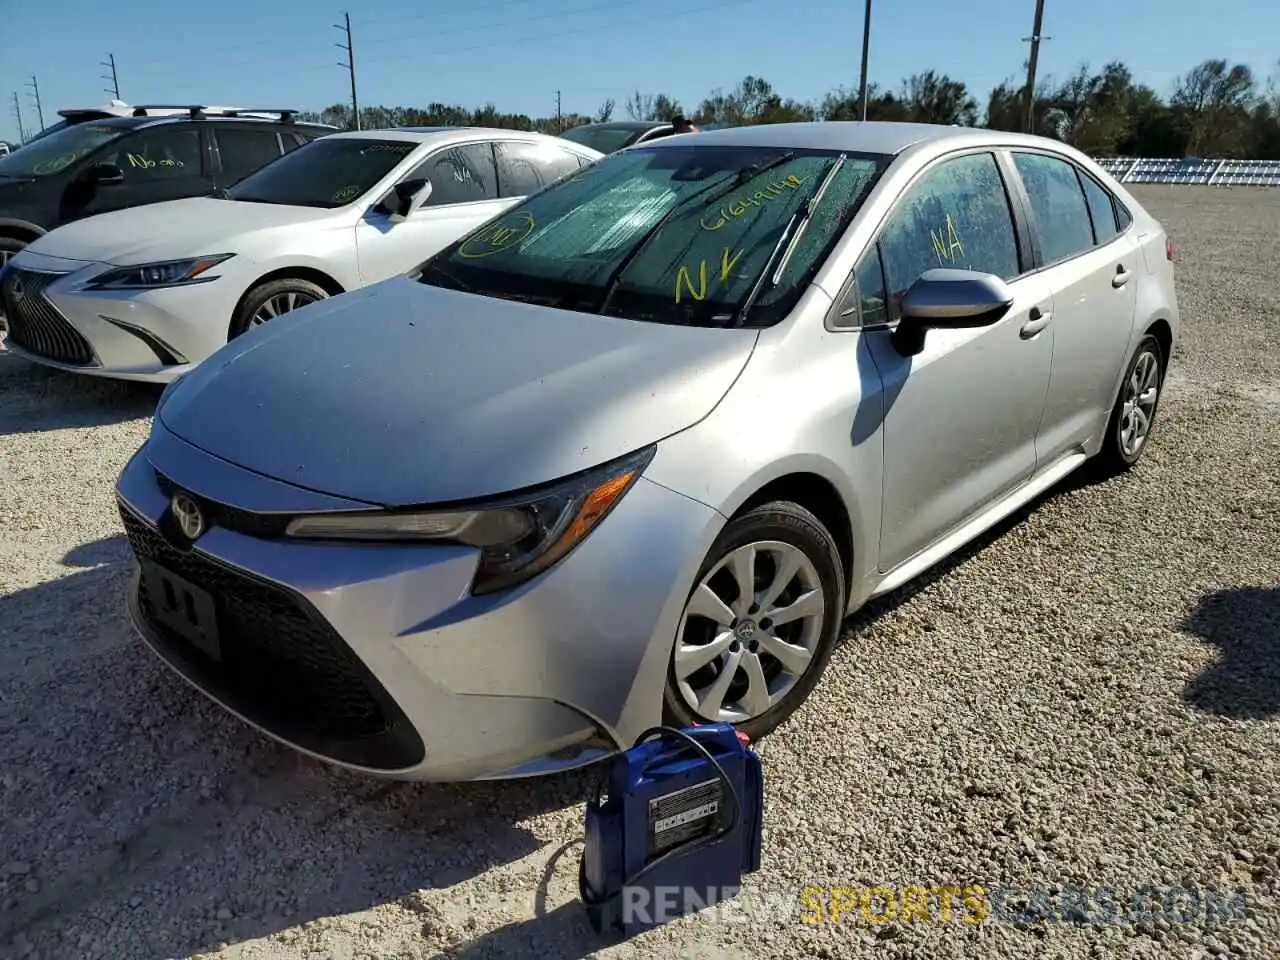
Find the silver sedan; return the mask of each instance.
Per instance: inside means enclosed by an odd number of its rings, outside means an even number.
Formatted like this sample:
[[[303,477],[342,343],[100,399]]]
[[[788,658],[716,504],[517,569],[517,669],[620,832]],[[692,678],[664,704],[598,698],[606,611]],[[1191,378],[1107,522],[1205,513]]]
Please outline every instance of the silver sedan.
[[[129,596],[134,624],[163,661],[226,709],[300,751],[374,776],[444,780],[525,776],[583,764],[625,744],[650,725],[727,719],[758,738],[800,707],[822,675],[847,614],[918,575],[1079,468],[1107,475],[1132,468],[1146,450],[1179,325],[1170,243],[1161,227],[1117,181],[1071,147],[1039,138],[947,126],[825,123],[737,128],[640,145],[613,155],[527,198],[405,275],[298,310],[237,339],[164,391],[150,437],[118,480],[119,509],[139,563]]]

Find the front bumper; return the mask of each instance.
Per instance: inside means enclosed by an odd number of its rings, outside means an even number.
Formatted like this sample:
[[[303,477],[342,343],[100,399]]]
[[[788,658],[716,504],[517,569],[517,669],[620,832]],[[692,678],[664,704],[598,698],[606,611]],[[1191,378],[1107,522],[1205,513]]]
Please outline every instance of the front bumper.
[[[121,379],[163,383],[177,378],[226,343],[231,316],[242,290],[222,264],[217,280],[167,288],[133,291],[102,291],[89,289],[88,282],[114,266],[63,259],[23,252],[6,273],[25,280],[22,303],[7,295],[10,328],[7,347],[16,354],[37,363],[70,372]]]
[[[214,596],[223,658],[218,663],[165,629],[149,613],[148,591],[136,570],[129,591],[133,623],[153,650],[186,680],[249,724],[300,751],[359,772],[396,779],[463,780],[544,774],[592,762],[661,720],[663,687],[676,625],[698,565],[724,520],[712,509],[642,478],[586,541],[552,569],[509,593],[473,598],[468,591],[478,556],[471,548],[437,545],[368,545],[301,542],[245,533],[251,514],[359,507],[240,470],[177,439],[157,422],[152,438],[123,471],[116,491],[135,556],[153,561]],[[200,495],[214,516],[210,529],[186,552],[165,540],[165,516],[174,486]]]

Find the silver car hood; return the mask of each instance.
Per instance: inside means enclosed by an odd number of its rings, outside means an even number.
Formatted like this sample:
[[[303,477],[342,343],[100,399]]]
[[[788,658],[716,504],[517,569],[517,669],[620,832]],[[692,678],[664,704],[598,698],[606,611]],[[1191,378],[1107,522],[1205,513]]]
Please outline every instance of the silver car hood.
[[[209,453],[253,471],[323,493],[383,505],[436,503],[496,495],[563,477],[630,452],[693,425],[710,413],[735,381],[751,354],[759,334],[749,330],[693,328],[612,318],[466,294],[424,285],[402,276],[297,310],[246,333],[210,356],[171,388],[157,414],[168,430]]]

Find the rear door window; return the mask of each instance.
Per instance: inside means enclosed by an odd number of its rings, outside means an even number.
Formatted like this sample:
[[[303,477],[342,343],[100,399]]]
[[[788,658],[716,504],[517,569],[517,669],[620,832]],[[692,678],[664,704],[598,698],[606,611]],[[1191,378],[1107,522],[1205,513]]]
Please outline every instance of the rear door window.
[[[282,155],[278,135],[274,129],[225,128],[221,126],[214,126],[214,134],[222,164],[222,180],[226,183],[234,183]]]
[[[1024,184],[1032,210],[1033,228],[1039,241],[1043,261],[1047,266],[1093,248],[1094,240],[1088,205],[1074,166],[1064,160],[1043,154],[1013,153],[1014,164]]]
[[[581,168],[578,155],[554,145],[511,141],[507,142],[500,141],[495,143],[499,189],[501,197],[520,197],[530,195],[568,174],[575,173]]]

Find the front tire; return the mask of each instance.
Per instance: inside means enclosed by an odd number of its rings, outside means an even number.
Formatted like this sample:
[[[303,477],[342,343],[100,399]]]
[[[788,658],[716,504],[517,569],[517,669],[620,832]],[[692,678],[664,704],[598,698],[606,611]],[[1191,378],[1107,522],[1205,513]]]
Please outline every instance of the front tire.
[[[793,502],[776,501],[755,508],[731,521],[718,536],[701,568],[679,624],[664,695],[665,723],[682,728],[695,723],[731,722],[755,741],[782,723],[804,702],[824,672],[840,633],[845,604],[845,578],[838,550],[832,535],[812,513]]]
[[[302,306],[327,298],[329,293],[313,282],[299,278],[282,278],[257,285],[246,294],[235,311],[229,330],[229,340],[238,337],[252,327],[259,325]]]
[[[1148,447],[1163,384],[1166,359],[1160,344],[1154,336],[1147,334],[1142,338],[1127,368],[1108,423],[1102,446],[1091,465],[1096,476],[1103,478],[1115,476],[1127,471],[1135,465]]]

